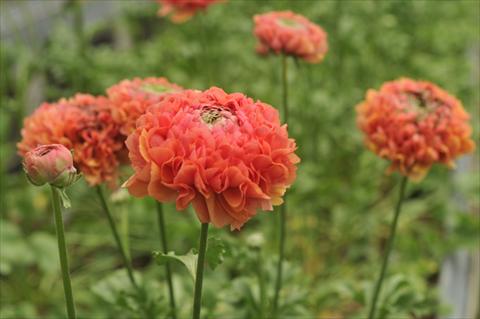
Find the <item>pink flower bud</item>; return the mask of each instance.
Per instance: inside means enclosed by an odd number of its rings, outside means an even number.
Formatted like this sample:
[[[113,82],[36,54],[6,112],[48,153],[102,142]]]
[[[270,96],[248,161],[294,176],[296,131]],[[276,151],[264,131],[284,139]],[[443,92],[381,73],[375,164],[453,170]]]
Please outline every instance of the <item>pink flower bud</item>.
[[[78,175],[73,163],[73,157],[71,152],[64,146],[60,144],[49,144],[40,146],[25,154],[23,165],[27,176],[30,182],[36,186],[40,186],[46,183],[50,184],[56,187],[63,188],[69,186],[78,179]]]

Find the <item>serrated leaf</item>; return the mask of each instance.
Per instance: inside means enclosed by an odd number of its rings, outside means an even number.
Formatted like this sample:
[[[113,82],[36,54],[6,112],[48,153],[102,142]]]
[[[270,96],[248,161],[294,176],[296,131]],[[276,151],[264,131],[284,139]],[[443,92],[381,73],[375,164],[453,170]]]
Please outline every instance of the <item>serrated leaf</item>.
[[[161,265],[165,264],[167,262],[174,260],[181,262],[185,266],[195,282],[196,276],[196,271],[198,259],[198,253],[192,248],[187,254],[183,255],[176,255],[175,252],[171,251],[166,254],[161,252],[153,252],[153,256],[158,264]]]
[[[230,251],[228,245],[218,237],[210,237],[208,240],[207,250],[206,255],[206,259],[210,268],[213,270],[219,265],[223,263],[225,256],[229,255]]]

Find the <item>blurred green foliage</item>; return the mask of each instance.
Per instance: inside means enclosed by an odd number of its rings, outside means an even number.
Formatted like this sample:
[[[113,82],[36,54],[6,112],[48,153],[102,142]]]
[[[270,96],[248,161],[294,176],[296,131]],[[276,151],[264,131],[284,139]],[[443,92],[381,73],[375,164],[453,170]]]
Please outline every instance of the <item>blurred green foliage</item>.
[[[361,101],[367,89],[379,87],[382,82],[404,76],[428,80],[437,83],[460,98],[472,115],[475,141],[479,140],[478,58],[480,50],[480,8],[476,1],[290,1],[232,0],[215,6],[184,24],[176,25],[156,16],[157,4],[129,6],[118,16],[85,28],[84,50],[69,20],[72,8],[55,17],[55,26],[42,46],[31,48],[20,40],[1,43],[0,119],[1,144],[0,318],[62,318],[64,314],[63,294],[48,190],[27,185],[15,150],[23,117],[37,106],[29,104],[32,87],[41,84],[44,100],[53,101],[79,91],[102,95],[109,86],[125,78],[152,76],[164,76],[185,87],[203,89],[215,84],[229,92],[238,91],[276,106],[280,104],[280,58],[273,56],[265,58],[254,54],[255,40],[252,34],[252,15],[266,11],[289,9],[305,15],[326,29],[329,37],[329,51],[323,64],[311,65],[289,59],[289,74],[291,117],[288,129],[296,139],[302,161],[297,182],[289,192],[287,263],[280,310],[283,316],[309,318],[362,318],[378,271],[396,194],[397,176],[384,176],[387,163],[377,158],[363,147],[361,135],[356,128],[354,106]],[[82,181],[69,189],[74,207],[64,213],[74,293],[80,318],[139,318],[165,314],[168,308],[163,268],[155,263],[150,252],[160,249],[153,202],[149,200],[134,200],[120,192],[112,196],[114,213],[142,284],[142,296],[132,295],[121,262],[93,191]],[[435,167],[421,184],[410,184],[389,273],[381,298],[382,318],[405,316],[427,319],[449,310],[438,301],[437,288],[441,261],[449,252],[465,248],[473,251],[479,240],[479,171],[477,154],[473,165],[462,166],[455,176],[444,167]],[[240,233],[224,229],[211,231],[212,236],[222,239],[220,251],[230,251],[224,256],[213,255],[214,263],[224,263],[206,272],[203,312],[207,318],[260,318],[268,314],[273,291],[277,241],[277,213],[263,213],[251,220]],[[171,249],[181,254],[197,246],[199,225],[192,211],[177,213],[172,205],[166,205],[167,223]],[[180,318],[189,317],[193,290],[192,280],[180,263],[172,262]],[[265,241],[253,240],[262,235]]]

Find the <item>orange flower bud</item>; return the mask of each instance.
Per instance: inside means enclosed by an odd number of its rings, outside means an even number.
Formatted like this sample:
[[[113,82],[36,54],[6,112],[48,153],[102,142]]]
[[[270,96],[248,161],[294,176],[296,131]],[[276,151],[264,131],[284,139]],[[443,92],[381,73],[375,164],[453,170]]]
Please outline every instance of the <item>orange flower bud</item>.
[[[40,146],[25,154],[23,165],[27,176],[30,182],[36,186],[40,186],[47,183],[59,188],[67,187],[77,180],[78,176],[77,172],[73,164],[73,157],[71,153],[67,148],[60,144],[49,144]]]

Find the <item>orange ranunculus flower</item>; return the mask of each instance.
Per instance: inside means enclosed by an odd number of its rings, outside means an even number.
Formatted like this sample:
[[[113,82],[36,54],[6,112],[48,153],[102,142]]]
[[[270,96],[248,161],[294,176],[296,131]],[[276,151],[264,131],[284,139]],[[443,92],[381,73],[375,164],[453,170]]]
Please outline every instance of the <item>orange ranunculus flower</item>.
[[[197,11],[205,10],[209,5],[220,2],[223,0],[156,0],[163,7],[158,11],[158,15],[162,16],[166,16],[173,13],[171,17],[171,21],[175,23],[182,23],[188,20],[197,13]]]
[[[261,54],[266,54],[272,51],[279,55],[280,53],[297,57],[305,60],[311,63],[318,63],[322,61],[328,49],[327,34],[321,27],[313,23],[303,16],[289,11],[277,11],[254,16],[254,24],[255,22],[254,34],[258,39],[257,52]]]
[[[295,153],[296,147],[295,141],[288,137],[287,126],[280,124],[278,113],[273,107],[260,101],[256,102],[240,93],[227,94],[223,90],[213,87],[203,92],[190,90],[171,94],[161,102],[149,108],[145,114],[138,119],[136,130],[128,138],[126,143],[135,173],[125,184],[131,194],[138,197],[149,195],[161,202],[176,201],[177,210],[184,210],[191,202],[201,223],[211,222],[217,227],[228,225],[233,229],[238,229],[256,213],[257,209],[272,210],[272,205],[280,205],[285,191],[294,182],[296,175],[296,165],[300,160]]]
[[[365,142],[368,148],[381,157],[391,161],[390,171],[396,170],[414,180],[421,180],[434,163],[441,163],[453,168],[455,158],[463,154],[468,153],[474,150],[475,144],[470,137],[472,132],[468,122],[469,118],[460,101],[432,83],[404,78],[398,80],[385,83],[379,91],[369,90],[364,101],[357,106],[358,125],[365,135]]]
[[[108,101],[105,97],[96,97],[85,94],[77,94],[71,99],[62,99],[55,103],[44,103],[31,115],[25,119],[23,128],[21,132],[22,140],[17,145],[19,154],[23,156],[29,151],[40,145],[49,144],[61,144],[73,151],[75,165],[85,177],[90,185],[97,185],[106,181],[112,188],[117,180],[117,170],[119,163],[118,157],[124,148],[123,140],[112,118]]]
[[[164,77],[159,78],[149,77],[144,79],[136,78],[129,80],[124,80],[117,84],[107,89],[107,94],[111,104],[112,114],[114,120],[120,127],[121,133],[127,136],[135,129],[135,123],[139,116],[143,114],[148,107],[163,100],[169,93],[181,91],[183,88],[173,83],[171,83]]]

